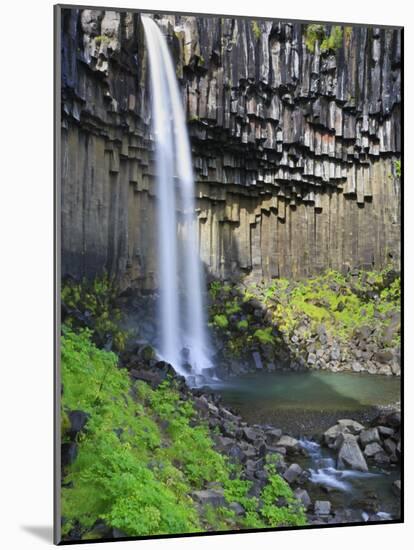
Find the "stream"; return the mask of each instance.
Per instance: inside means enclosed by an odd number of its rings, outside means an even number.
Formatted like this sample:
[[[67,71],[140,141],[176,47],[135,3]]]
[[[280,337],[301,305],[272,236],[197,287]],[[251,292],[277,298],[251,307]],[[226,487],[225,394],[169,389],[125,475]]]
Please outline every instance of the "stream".
[[[304,373],[253,373],[227,382],[217,382],[212,389],[222,396],[223,404],[240,414],[248,424],[270,424],[299,439],[304,454],[294,460],[309,473],[308,490],[312,500],[330,500],[334,508],[345,510],[347,521],[388,520],[399,516],[399,500],[392,491],[392,482],[400,477],[399,466],[389,466],[386,470],[372,465],[367,473],[350,470],[340,470],[336,468],[336,452],[320,445],[322,433],[342,418],[350,418],[367,426],[380,412],[398,402],[400,398],[400,382],[399,378],[365,374],[318,372]]]

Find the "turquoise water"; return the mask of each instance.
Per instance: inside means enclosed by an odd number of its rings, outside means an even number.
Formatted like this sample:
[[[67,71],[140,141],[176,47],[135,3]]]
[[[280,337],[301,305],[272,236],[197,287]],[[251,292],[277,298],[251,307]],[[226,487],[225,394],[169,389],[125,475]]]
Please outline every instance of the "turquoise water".
[[[252,373],[228,382],[218,383],[213,389],[222,396],[224,404],[236,410],[248,423],[272,424],[298,435],[318,433],[332,425],[339,418],[349,417],[367,421],[378,413],[381,408],[398,402],[400,398],[400,379],[396,377],[350,373],[334,373],[317,371],[305,373]]]

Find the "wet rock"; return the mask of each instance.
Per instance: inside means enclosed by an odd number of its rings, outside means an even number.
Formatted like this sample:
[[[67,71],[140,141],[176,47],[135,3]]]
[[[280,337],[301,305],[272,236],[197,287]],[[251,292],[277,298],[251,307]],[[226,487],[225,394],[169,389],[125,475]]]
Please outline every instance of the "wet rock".
[[[282,430],[274,428],[272,429],[266,430],[265,434],[268,445],[273,446],[277,445],[279,442],[282,435]]]
[[[283,474],[283,478],[290,484],[296,481],[302,473],[303,471],[301,467],[297,464],[293,463],[288,468]]]
[[[311,503],[312,503],[308,493],[305,489],[298,488],[294,491],[294,495],[297,500],[301,503],[303,507],[307,510],[311,507]]]
[[[351,434],[342,434],[339,436],[340,440],[340,444],[338,456],[338,467],[341,469],[345,469],[349,468],[361,471],[368,471],[368,466],[359,446],[355,436]]]
[[[401,480],[395,480],[392,485],[392,489],[395,495],[399,496],[401,495]]]
[[[337,444],[337,440],[339,435],[343,433],[349,433],[348,429],[344,426],[339,426],[341,425],[337,424],[333,426],[332,426],[327,430],[325,431],[323,435],[324,441],[327,446],[331,448],[335,448]]]
[[[391,428],[384,426],[379,425],[381,426],[377,426],[378,431],[381,436],[384,437],[390,437],[394,435],[394,430]]]
[[[367,445],[366,445],[364,450],[364,454],[367,458],[371,458],[373,457],[378,453],[384,452],[383,451],[382,447],[376,442],[374,442]]]
[[[263,365],[260,353],[258,352],[253,352],[252,355],[253,359],[256,369],[260,369],[259,370],[263,369]]]
[[[390,438],[386,439],[385,439],[383,443],[383,446],[387,453],[391,455],[396,455],[397,449],[397,444]]]
[[[377,428],[369,428],[371,429],[363,430],[361,431],[359,437],[360,444],[361,444],[364,449],[368,444],[373,443],[375,442],[380,443],[380,436]]]
[[[317,500],[314,504],[314,513],[319,516],[326,516],[330,514],[331,512],[331,504],[329,501],[325,501]]]
[[[278,447],[281,448],[285,448],[287,453],[289,454],[293,454],[299,450],[299,441],[296,439],[290,436],[286,435],[282,435],[278,442]]]
[[[341,419],[337,421],[338,425],[345,428],[353,435],[359,434],[364,428],[364,426],[357,422],[351,419]]]
[[[256,441],[261,434],[260,432],[253,428],[248,427],[242,429],[243,436],[248,442],[253,443]]]

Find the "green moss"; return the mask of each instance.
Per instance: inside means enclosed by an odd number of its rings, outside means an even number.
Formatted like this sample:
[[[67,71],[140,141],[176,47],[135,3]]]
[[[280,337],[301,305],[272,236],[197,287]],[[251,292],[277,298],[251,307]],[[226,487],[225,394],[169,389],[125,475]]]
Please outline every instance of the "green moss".
[[[251,23],[252,31],[257,41],[258,40],[259,40],[262,34],[262,31],[259,24],[256,20],[252,20]]]
[[[248,321],[244,319],[238,322],[237,325],[238,330],[246,330],[248,327]]]
[[[228,321],[227,317],[223,314],[218,314],[214,316],[213,321],[216,326],[221,329],[226,329],[228,326]]]
[[[326,34],[325,27],[319,24],[310,24],[306,26],[305,33],[305,43],[308,50],[314,54],[315,51],[316,42],[319,41],[321,52],[331,51],[335,51],[342,46],[343,36],[343,31],[341,26],[332,26],[329,35]]]
[[[343,41],[343,32],[341,26],[332,26],[329,37],[325,37],[321,44],[321,52],[330,51],[335,51],[339,49],[342,45]]]
[[[325,39],[325,33],[324,26],[319,24],[310,24],[305,26],[305,43],[308,50],[314,54],[315,51],[316,40],[320,43]]]

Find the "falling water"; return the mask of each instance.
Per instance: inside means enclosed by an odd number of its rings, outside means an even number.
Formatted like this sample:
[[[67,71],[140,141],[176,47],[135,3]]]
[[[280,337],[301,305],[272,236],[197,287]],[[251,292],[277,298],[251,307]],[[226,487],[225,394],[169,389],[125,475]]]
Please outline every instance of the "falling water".
[[[192,374],[200,375],[204,369],[211,367],[208,350],[204,316],[202,290],[204,286],[201,264],[198,254],[197,231],[194,200],[195,190],[189,141],[183,107],[174,66],[165,38],[156,23],[150,17],[142,16],[149,56],[151,77],[153,129],[156,146],[156,164],[158,188],[159,270],[161,338],[160,353],[163,358],[174,366],[177,371],[183,374],[188,374],[188,363],[192,368]]]

